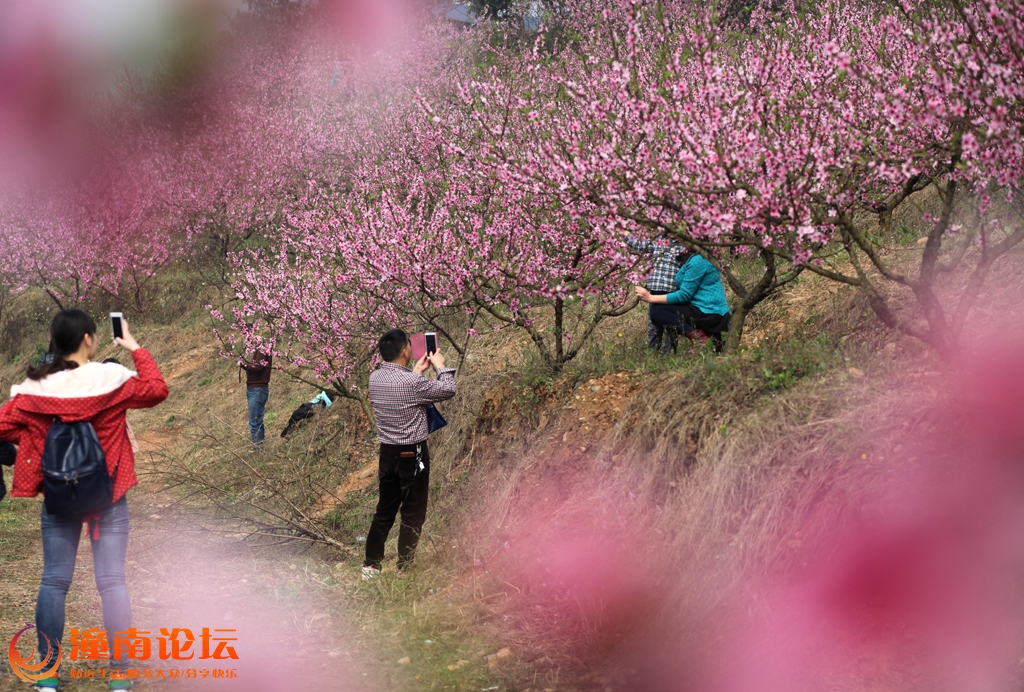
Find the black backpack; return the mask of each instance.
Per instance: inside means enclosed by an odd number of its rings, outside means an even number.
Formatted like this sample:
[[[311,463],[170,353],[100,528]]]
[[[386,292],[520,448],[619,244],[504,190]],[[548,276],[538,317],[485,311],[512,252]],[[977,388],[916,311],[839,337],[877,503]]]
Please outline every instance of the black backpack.
[[[106,457],[92,424],[87,421],[66,423],[56,417],[46,437],[42,460],[45,510],[51,515],[79,517],[111,507],[113,495],[113,480],[107,470]]]

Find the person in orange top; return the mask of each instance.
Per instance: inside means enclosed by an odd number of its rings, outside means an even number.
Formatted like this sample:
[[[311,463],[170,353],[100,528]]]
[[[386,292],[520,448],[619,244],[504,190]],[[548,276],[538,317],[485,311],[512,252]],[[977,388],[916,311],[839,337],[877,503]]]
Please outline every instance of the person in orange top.
[[[0,439],[18,445],[11,496],[32,498],[43,490],[42,456],[47,434],[56,417],[65,422],[90,421],[106,456],[107,470],[113,479],[113,504],[99,513],[94,532],[90,531],[96,583],[102,600],[104,623],[108,636],[111,670],[110,689],[130,689],[131,683],[123,674],[129,663],[126,654],[116,655],[113,635],[131,628],[131,607],[124,571],[129,522],[126,491],[137,483],[125,416],[127,409],[153,407],[168,397],[168,387],[150,353],[139,347],[124,321],[123,337],[115,341],[131,353],[137,372],[118,364],[92,362],[97,352],[96,326],[92,318],[78,309],[60,311],[51,321],[51,357],[28,371],[28,379],[11,388],[11,399],[0,408]],[[40,655],[49,666],[57,655],[48,642],[61,642],[64,633],[66,593],[71,584],[84,517],[52,516],[43,504],[41,518],[44,569],[35,609]],[[40,680],[35,689],[47,692],[58,689],[59,677]]]

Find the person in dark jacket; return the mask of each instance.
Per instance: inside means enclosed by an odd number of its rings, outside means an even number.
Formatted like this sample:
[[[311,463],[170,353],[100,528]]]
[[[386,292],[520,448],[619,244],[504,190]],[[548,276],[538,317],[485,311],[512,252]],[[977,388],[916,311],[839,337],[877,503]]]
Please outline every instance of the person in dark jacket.
[[[318,410],[329,408],[333,402],[330,396],[325,391],[321,391],[318,396],[308,402],[301,404],[292,414],[287,425],[281,433],[282,438],[286,437],[293,429],[303,421],[314,416]]]
[[[246,379],[249,425],[252,443],[257,446],[262,445],[265,436],[264,421],[265,408],[269,397],[269,384],[272,367],[272,356],[260,349],[256,349],[253,353],[251,361],[240,360],[239,366],[246,371]]]

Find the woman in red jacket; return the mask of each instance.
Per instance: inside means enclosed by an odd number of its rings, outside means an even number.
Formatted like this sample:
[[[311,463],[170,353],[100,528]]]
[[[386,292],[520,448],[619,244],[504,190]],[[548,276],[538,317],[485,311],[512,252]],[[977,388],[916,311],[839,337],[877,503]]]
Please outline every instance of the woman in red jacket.
[[[97,522],[89,527],[96,583],[101,597],[111,670],[110,689],[131,689],[131,683],[122,673],[128,666],[128,658],[114,642],[115,635],[131,628],[131,606],[124,573],[129,521],[125,492],[137,483],[125,416],[127,409],[153,407],[167,398],[168,389],[149,351],[141,349],[124,324],[124,336],[115,341],[131,352],[137,373],[117,364],[94,363],[97,350],[96,324],[81,310],[62,310],[51,320],[51,351],[38,367],[29,369],[27,380],[11,388],[11,400],[0,408],[0,438],[18,445],[11,496],[32,498],[42,491],[43,477],[41,461],[47,433],[56,416],[65,422],[90,421],[105,453],[108,473],[113,477],[113,505],[99,513]],[[65,600],[73,575],[83,519],[52,516],[43,504],[41,515],[44,568],[35,611],[40,653],[50,667],[57,657],[47,644],[62,641],[65,619]],[[35,690],[54,692],[60,683],[55,675],[36,684]]]

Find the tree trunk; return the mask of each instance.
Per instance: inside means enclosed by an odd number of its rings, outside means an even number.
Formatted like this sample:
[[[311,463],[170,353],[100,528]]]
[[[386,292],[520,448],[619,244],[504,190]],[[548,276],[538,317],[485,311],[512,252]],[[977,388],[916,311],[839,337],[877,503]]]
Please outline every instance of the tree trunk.
[[[367,396],[361,393],[354,393],[342,382],[335,381],[334,383],[342,397],[357,400],[370,425],[371,433],[372,431],[375,435],[377,431],[375,417],[369,400]]]
[[[563,336],[564,328],[564,302],[562,298],[556,298],[554,306],[554,332],[555,362],[559,370],[565,361],[564,352]]]
[[[732,313],[729,324],[729,328],[725,342],[724,353],[735,353],[739,347],[745,320],[749,312],[749,308],[745,305],[745,301],[740,301]]]
[[[376,436],[377,429],[374,415],[368,397],[364,396],[358,396],[357,398],[362,409],[367,418],[372,433]]]

